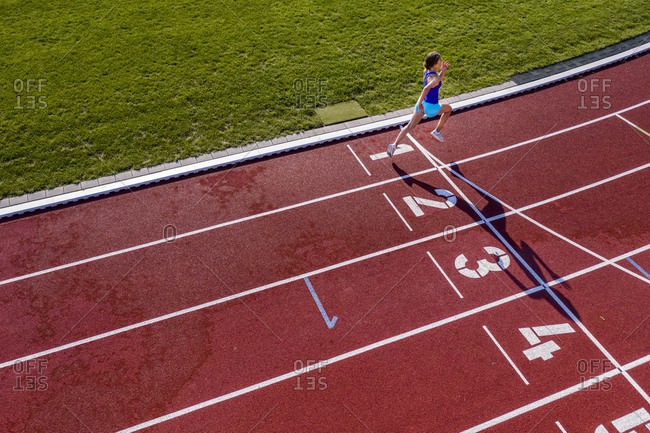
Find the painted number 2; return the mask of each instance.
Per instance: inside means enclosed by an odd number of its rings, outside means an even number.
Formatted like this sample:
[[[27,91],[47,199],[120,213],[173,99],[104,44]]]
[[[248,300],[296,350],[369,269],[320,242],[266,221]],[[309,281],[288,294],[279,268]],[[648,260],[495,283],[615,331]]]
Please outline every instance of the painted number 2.
[[[500,271],[506,269],[510,264],[510,258],[502,249],[488,246],[483,248],[487,253],[496,257],[498,261],[497,263],[491,263],[486,259],[482,259],[477,262],[478,268],[474,270],[466,267],[467,261],[468,261],[464,254],[458,256],[455,261],[455,268],[463,275],[470,278],[480,278],[485,276],[491,271]]]

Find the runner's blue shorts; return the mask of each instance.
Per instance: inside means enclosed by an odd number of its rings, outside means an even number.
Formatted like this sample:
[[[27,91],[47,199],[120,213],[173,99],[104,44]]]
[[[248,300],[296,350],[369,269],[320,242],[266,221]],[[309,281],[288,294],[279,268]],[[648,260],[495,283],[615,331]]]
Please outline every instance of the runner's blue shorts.
[[[423,101],[424,113],[425,111],[426,116],[430,118],[434,117],[438,114],[441,109],[441,105],[439,103],[435,104],[430,103],[425,101]],[[420,112],[416,102],[415,110],[416,112]]]

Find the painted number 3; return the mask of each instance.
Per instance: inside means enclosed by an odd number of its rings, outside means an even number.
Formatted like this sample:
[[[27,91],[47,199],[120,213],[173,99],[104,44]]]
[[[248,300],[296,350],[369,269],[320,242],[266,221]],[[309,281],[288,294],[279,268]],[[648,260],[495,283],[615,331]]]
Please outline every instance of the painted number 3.
[[[498,261],[497,263],[491,263],[486,259],[482,259],[477,262],[478,268],[474,270],[466,267],[466,265],[468,260],[463,253],[457,257],[455,261],[455,266],[460,273],[465,276],[471,278],[480,278],[485,276],[491,271],[500,271],[506,269],[510,264],[510,258],[502,249],[488,246],[483,249],[489,254],[495,256]]]

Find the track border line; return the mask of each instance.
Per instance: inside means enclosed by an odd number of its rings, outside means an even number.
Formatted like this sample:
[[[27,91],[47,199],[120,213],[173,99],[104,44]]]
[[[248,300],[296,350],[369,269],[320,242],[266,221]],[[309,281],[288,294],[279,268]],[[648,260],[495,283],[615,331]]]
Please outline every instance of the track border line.
[[[514,362],[489,330],[485,324],[482,327],[497,347],[502,354],[510,364],[526,385],[530,385],[528,381],[520,370]]]
[[[281,285],[290,283],[376,257],[414,246],[445,236],[446,232],[445,231],[411,241],[351,259],[303,274],[282,280],[228,296],[176,311],[140,322],[109,331],[29,355],[25,355],[16,359],[0,363],[0,369],[10,366],[17,362],[21,362],[69,349],[135,329],[207,308],[256,293],[268,290]],[[560,199],[598,186],[650,167],[650,163],[638,167],[566,193],[559,195],[555,199]],[[17,277],[10,280],[0,281],[0,286],[18,280],[25,279],[64,268],[65,267],[51,268],[48,272],[42,271],[21,277]],[[554,198],[550,198],[518,209],[519,212],[552,202]],[[456,228],[456,233],[482,225],[484,221],[479,221]],[[489,222],[517,214],[514,210],[488,218]],[[650,249],[649,247],[635,250],[629,255],[631,256]],[[601,261],[601,266],[610,265],[605,261]],[[615,258],[608,261],[615,262],[620,261]],[[70,267],[76,264],[64,265]]]
[[[441,168],[439,164],[445,164],[425,149],[409,133],[407,135],[420,151],[434,166],[438,168],[440,173],[445,179],[460,195],[480,218],[484,220],[489,228],[515,258],[530,274],[539,284],[544,286],[544,289],[547,293],[565,313],[582,331],[587,337],[610,362],[620,370],[622,366],[576,316],[557,295],[532,268],[528,263],[491,223],[486,219],[482,213],[468,198],[462,191]],[[625,378],[649,404],[650,402],[650,397],[642,387],[628,374],[623,369],[622,373]],[[449,168],[450,172],[455,171]]]
[[[597,384],[606,379],[611,378],[650,362],[650,355],[647,355],[620,367],[621,369],[614,369],[573,386],[521,407],[491,420],[487,421],[472,428],[463,431],[460,433],[477,433],[489,428],[497,425],[548,404],[561,399]]]
[[[608,265],[602,262],[565,276],[521,292],[443,319],[431,323],[397,335],[376,342],[333,357],[327,360],[322,360],[318,363],[297,371],[293,371],[220,396],[150,420],[117,432],[118,433],[131,433],[196,411],[269,386],[286,380],[362,354],[390,344],[428,331],[502,305],[537,292],[545,290],[545,286],[554,286],[597,270]],[[641,251],[634,250],[617,257],[611,260],[620,261]],[[650,243],[639,250],[650,250]],[[618,374],[619,370],[613,370],[614,374]],[[647,355],[648,361],[650,361],[650,355]],[[591,385],[588,381],[583,384]]]
[[[204,171],[241,163],[246,161],[304,148],[332,141],[338,141],[351,137],[401,125],[409,121],[411,116],[410,114],[357,126],[345,127],[340,130],[290,141],[285,137],[271,141],[269,146],[261,147],[250,145],[243,146],[243,150],[251,146],[256,147],[245,152],[234,150],[225,156],[152,173],[133,177],[133,172],[122,173],[114,175],[115,179],[126,177],[130,178],[71,192],[65,192],[66,189],[74,189],[75,185],[60,188],[64,193],[43,198],[32,198],[39,193],[25,195],[8,199],[8,205],[0,208],[0,219],[8,217],[103,195],[123,190],[168,180]],[[611,56],[572,69],[523,84],[511,86],[494,92],[472,96],[475,92],[471,92],[468,99],[450,104],[455,112],[509,97],[562,81],[575,76],[608,66],[633,56],[638,56],[650,50],[650,42],[639,46]],[[272,143],[283,140],[287,142],[276,144]],[[48,195],[43,191],[40,195]]]
[[[294,209],[374,188],[402,180],[438,171],[436,167],[412,173],[328,195],[264,212],[224,222],[179,234],[174,239],[176,240],[259,218]],[[30,273],[21,275],[0,281],[0,286],[56,271],[127,253],[169,242],[167,238],[157,240],[121,249],[80,260]],[[618,111],[544,136],[531,139],[506,147],[455,162],[457,165],[486,157],[532,143],[556,135],[598,122],[650,103],[650,99]],[[599,185],[648,167],[650,163],[612,176],[597,182],[546,200],[546,201],[532,204],[520,209],[521,212]],[[451,168],[451,164],[443,164],[440,168],[447,169]]]

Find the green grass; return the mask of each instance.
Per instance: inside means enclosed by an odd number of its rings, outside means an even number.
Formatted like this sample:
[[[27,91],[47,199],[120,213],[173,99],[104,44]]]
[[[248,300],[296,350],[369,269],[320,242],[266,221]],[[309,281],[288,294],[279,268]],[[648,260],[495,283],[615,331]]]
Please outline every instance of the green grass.
[[[630,0],[618,2],[586,0],[425,2],[412,0],[297,0],[289,2],[269,0],[199,2],[195,0],[103,1],[90,2],[6,0],[0,4],[0,142],[0,197],[12,196],[187,157],[321,126],[314,107],[355,100],[371,115],[412,106],[421,89],[421,66],[425,52],[437,49],[451,65],[440,93],[444,97],[507,81],[511,75],[576,56],[649,30],[650,15],[645,1]],[[47,79],[43,92],[15,93],[14,80]],[[15,109],[18,96],[45,96],[46,109]],[[315,98],[307,99],[300,87],[320,83]],[[296,107],[300,95],[304,105]]]

